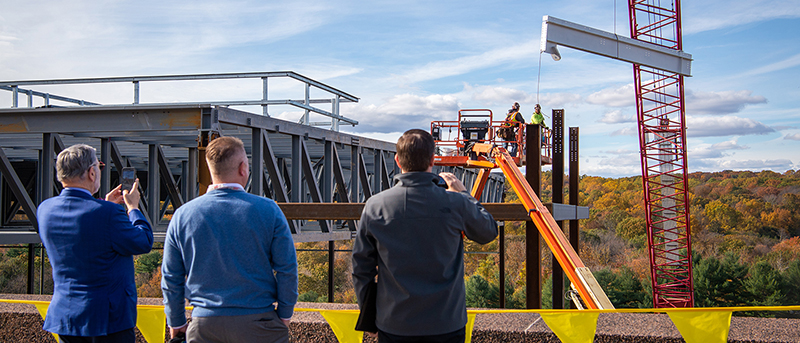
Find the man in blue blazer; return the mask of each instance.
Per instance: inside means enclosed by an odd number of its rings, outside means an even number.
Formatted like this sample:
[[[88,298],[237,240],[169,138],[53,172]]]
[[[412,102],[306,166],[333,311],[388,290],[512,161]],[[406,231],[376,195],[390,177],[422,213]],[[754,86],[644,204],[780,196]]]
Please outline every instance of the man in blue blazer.
[[[138,208],[140,196],[137,179],[131,190],[122,190],[120,185],[106,195],[105,201],[93,197],[100,187],[100,170],[105,166],[96,159],[96,150],[88,145],[78,144],[63,150],[58,156],[56,166],[58,180],[65,186],[60,195],[43,201],[38,208],[39,234],[48,254],[53,271],[54,293],[45,320],[43,329],[59,335],[62,342],[122,342],[135,343],[136,304],[137,298],[134,277],[133,255],[147,253],[152,249],[153,237],[151,226]]]

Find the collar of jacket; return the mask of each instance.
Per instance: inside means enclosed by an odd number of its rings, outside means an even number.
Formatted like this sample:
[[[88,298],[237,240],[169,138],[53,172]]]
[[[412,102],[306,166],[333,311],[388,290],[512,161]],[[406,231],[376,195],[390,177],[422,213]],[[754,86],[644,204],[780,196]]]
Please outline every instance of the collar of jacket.
[[[437,174],[426,172],[408,172],[393,176],[394,186],[413,187],[436,186],[439,177]]]
[[[70,188],[65,188],[61,191],[60,195],[65,196],[75,196],[90,199],[95,199],[92,194],[91,196],[88,192],[76,189]]]

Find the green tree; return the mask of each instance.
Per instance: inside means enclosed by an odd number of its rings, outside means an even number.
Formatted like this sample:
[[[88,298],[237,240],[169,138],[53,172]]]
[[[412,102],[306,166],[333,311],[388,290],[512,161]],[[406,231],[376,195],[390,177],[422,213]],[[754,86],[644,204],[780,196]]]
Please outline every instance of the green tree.
[[[800,305],[800,260],[795,260],[789,263],[789,267],[783,272],[784,286],[784,294],[786,295],[783,305]]]
[[[480,275],[474,274],[465,282],[466,294],[466,303],[468,307],[485,308],[495,308],[499,307],[499,287],[490,283]]]
[[[750,304],[754,306],[773,306],[780,305],[784,297],[783,290],[784,288],[782,275],[776,270],[766,261],[760,261],[750,267],[749,273],[748,277],[744,280],[745,287],[750,294]]]
[[[728,253],[722,261],[714,257],[701,258],[697,254],[695,259],[694,274],[695,304],[699,307],[724,307],[741,306],[746,305],[747,291],[745,290],[743,282],[747,274],[747,267],[739,263],[736,255]]]
[[[145,274],[149,274],[153,273],[156,269],[161,267],[162,259],[162,252],[158,250],[154,250],[150,252],[137,257],[134,263],[135,271],[137,274],[141,273]]]

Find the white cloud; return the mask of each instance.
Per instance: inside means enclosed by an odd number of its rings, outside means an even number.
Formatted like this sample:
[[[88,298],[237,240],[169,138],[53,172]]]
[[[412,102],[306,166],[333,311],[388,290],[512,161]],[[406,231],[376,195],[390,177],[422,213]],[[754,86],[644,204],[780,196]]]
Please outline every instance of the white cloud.
[[[734,139],[709,145],[707,144],[691,147],[687,155],[692,160],[700,159],[719,158],[731,155],[730,150],[745,150],[751,148],[748,146],[743,146],[738,144],[738,139],[734,138]]]
[[[392,97],[382,104],[378,105],[373,104],[367,105],[359,104],[348,110],[347,116],[359,121],[359,125],[353,129],[358,132],[396,132],[400,129],[404,130],[412,128],[428,129],[432,120],[455,120],[460,105],[457,98],[452,95],[435,94],[427,96],[422,96],[411,94],[400,94]]]
[[[428,63],[421,67],[416,68],[406,73],[392,77],[396,82],[406,85],[429,80],[433,80],[451,76],[465,74],[476,70],[514,61],[521,60],[533,60],[539,53],[538,38],[510,47],[504,47],[484,52],[480,54],[461,57],[449,60],[444,60]]]
[[[796,66],[800,65],[800,53],[783,60],[753,69],[737,76],[737,78],[748,77],[769,73],[786,69],[792,68]]]
[[[599,121],[600,122],[608,124],[614,124],[623,123],[636,122],[636,118],[632,115],[627,115],[623,114],[621,110],[616,110],[605,113]]]
[[[686,90],[686,100],[687,111],[692,113],[711,114],[726,114],[740,112],[747,104],[753,104],[766,103],[767,99],[762,96],[753,96],[751,90],[710,92],[694,91]]]
[[[624,127],[626,128],[618,129],[608,135],[612,136],[636,136],[638,135],[638,131],[637,127]]]
[[[800,7],[797,2],[782,0],[753,0],[736,2],[728,1],[715,1],[683,2],[682,15],[684,34],[691,34],[705,31],[738,26],[749,23],[764,21],[776,18],[795,18],[800,17]]]
[[[535,94],[529,94],[523,91],[516,89],[504,87],[482,86],[476,88],[465,83],[464,88],[464,93],[471,93],[471,99],[482,102],[488,105],[507,105],[509,106],[515,102],[526,103],[530,103],[535,102]]]
[[[761,135],[775,132],[775,130],[761,123],[748,118],[742,118],[735,116],[724,116],[720,117],[704,116],[687,116],[686,132],[689,137],[708,137],[723,136],[746,135]]]
[[[788,134],[785,136],[784,137],[785,140],[793,140],[800,141],[800,133],[795,133],[791,134]]]
[[[615,88],[607,88],[592,94],[587,97],[586,101],[593,104],[615,107],[620,107],[635,106],[635,99],[634,84],[628,84],[621,87]]]

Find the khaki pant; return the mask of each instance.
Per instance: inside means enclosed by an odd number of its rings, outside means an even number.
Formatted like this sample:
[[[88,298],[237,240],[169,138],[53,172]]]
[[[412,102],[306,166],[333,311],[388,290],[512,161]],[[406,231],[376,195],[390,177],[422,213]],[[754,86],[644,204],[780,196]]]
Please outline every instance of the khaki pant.
[[[289,343],[289,329],[280,319],[275,311],[265,313],[237,316],[199,317],[193,317],[187,331],[187,343],[217,343],[246,342],[272,342]]]

